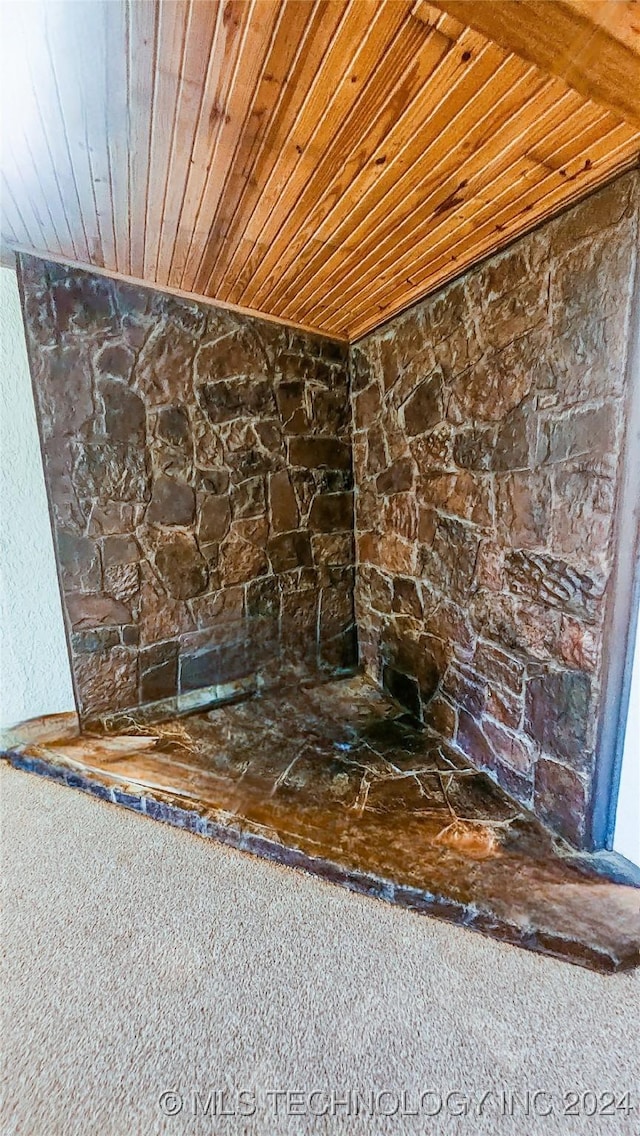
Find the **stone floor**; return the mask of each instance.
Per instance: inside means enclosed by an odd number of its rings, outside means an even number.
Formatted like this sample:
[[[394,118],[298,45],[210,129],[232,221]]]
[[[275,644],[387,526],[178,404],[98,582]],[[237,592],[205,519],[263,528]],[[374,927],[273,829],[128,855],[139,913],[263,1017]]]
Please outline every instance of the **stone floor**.
[[[575,855],[504,794],[487,776],[462,763],[458,755],[413,726],[402,710],[362,677],[314,686],[295,686],[151,726],[133,720],[117,734],[80,734],[73,714],[32,720],[2,737],[2,753],[15,767],[57,779],[103,799],[316,874],[350,888],[453,921],[513,943],[604,971],[626,969],[640,963],[640,890],[604,879],[587,857]]]

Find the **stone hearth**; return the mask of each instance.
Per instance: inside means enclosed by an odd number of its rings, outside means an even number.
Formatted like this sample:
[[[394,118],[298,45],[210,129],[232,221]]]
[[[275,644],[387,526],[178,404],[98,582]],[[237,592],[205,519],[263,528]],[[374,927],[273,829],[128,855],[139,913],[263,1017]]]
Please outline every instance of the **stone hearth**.
[[[124,713],[159,720],[210,706],[230,688],[278,689],[291,669],[311,682],[342,678],[361,668],[414,716],[577,849],[601,847],[608,838],[599,819],[613,746],[607,741],[611,653],[620,651],[610,632],[622,581],[621,537],[629,510],[623,500],[634,433],[630,368],[640,202],[640,174],[633,170],[350,346],[296,329],[21,254],[18,271],[77,710],[83,726],[94,729]]]
[[[320,684],[299,682],[206,711],[149,725],[139,718],[123,719],[119,734],[80,733],[74,714],[33,720],[3,736],[2,753],[17,768],[37,773],[150,817],[315,874],[349,888],[492,935],[505,941],[606,972],[629,968],[640,962],[640,890],[610,882],[599,874],[597,858],[577,854],[547,832],[531,814],[430,731],[418,728],[406,712],[363,676]]]
[[[631,357],[640,201],[640,176],[634,170],[349,346],[293,328],[20,254],[19,277],[77,714],[26,724],[3,743],[9,761],[110,801],[397,903],[461,923],[520,945],[611,972],[640,962],[640,891],[604,877],[601,857],[574,851],[603,846],[603,789],[613,749],[606,740],[622,586],[631,591],[621,570],[635,418]]]

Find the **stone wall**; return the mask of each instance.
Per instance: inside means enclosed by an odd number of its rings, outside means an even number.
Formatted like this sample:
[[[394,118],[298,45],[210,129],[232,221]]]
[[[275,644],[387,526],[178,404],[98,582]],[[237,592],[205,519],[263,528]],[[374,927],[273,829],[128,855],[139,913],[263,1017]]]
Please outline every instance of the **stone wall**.
[[[577,845],[586,840],[602,689],[604,624],[614,560],[616,508],[624,430],[628,331],[640,212],[640,174],[626,175],[351,348],[351,399],[346,350],[329,340],[25,256],[19,258],[24,314],[77,701],[84,721],[157,702],[168,712],[232,691],[234,683],[274,683],[287,674],[341,673],[356,663],[352,461],[356,479],[356,611],[362,664],[413,713]]]
[[[77,702],[83,721],[164,699],[167,711],[200,699],[202,688],[224,688],[238,680],[273,682],[287,669],[338,672],[354,664],[352,482],[347,354],[344,346],[276,325],[25,256],[18,257],[25,322]]]
[[[626,353],[639,214],[640,174],[628,174],[365,339],[352,349],[357,549],[356,611],[362,659],[368,671],[426,722],[573,842],[583,843],[590,800],[602,676],[603,624],[614,555],[614,517],[624,422]]]

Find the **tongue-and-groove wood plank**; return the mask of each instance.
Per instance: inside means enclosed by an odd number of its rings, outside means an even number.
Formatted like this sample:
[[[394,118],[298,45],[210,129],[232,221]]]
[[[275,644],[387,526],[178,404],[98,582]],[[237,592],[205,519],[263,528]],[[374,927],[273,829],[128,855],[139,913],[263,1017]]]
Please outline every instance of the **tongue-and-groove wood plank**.
[[[411,0],[101,0],[89,3],[57,2],[4,5],[2,56],[4,111],[2,237],[5,242],[250,309],[338,336],[356,338],[639,159],[640,140],[640,35],[633,3],[581,0],[472,2]]]

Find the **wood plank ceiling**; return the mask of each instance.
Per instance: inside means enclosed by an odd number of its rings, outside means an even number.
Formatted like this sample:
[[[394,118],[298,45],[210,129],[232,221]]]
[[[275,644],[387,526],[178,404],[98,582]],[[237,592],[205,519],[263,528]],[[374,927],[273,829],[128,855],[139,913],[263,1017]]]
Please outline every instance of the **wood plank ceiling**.
[[[2,238],[5,245],[28,248],[253,310],[353,340],[638,159],[640,139],[640,4],[583,0],[427,3],[421,0],[114,0],[75,1],[4,4],[2,66],[4,109]]]

